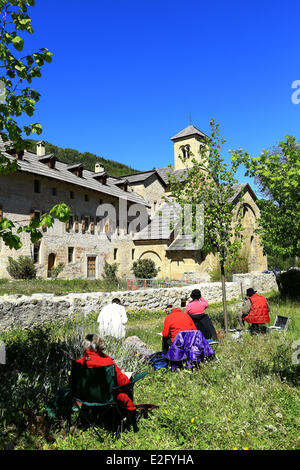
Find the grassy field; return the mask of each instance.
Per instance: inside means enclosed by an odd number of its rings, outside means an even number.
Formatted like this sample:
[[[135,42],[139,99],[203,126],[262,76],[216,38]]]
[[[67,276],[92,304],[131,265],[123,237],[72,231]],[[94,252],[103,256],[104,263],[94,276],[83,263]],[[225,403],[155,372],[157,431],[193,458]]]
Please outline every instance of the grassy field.
[[[29,296],[35,293],[51,293],[55,295],[60,296],[76,292],[94,292],[105,291],[105,292],[116,289],[116,285],[109,285],[105,282],[100,280],[89,280],[85,279],[65,280],[58,279],[48,280],[39,279],[23,280],[0,279],[0,295],[24,295]]]
[[[63,353],[68,347],[73,355],[80,354],[80,339],[84,333],[96,330],[95,316],[90,316],[83,324],[81,319],[75,319],[63,324],[53,324],[36,331],[15,331],[0,334],[7,346],[7,366],[0,366],[0,401],[6,397],[6,409],[3,405],[0,410],[0,448],[4,449],[12,443],[16,449],[53,449],[180,450],[268,450],[299,449],[300,412],[299,365],[293,363],[293,342],[300,339],[300,302],[283,301],[276,293],[268,295],[272,310],[271,324],[277,314],[291,317],[288,332],[273,332],[267,335],[255,336],[245,333],[242,341],[235,341],[230,334],[214,348],[218,359],[202,364],[198,370],[171,372],[154,371],[136,358],[126,356],[121,344],[107,344],[107,352],[113,356],[117,363],[128,370],[147,370],[149,374],[135,385],[135,402],[149,402],[160,406],[138,422],[138,431],[126,430],[116,442],[105,428],[100,429],[105,442],[100,442],[91,429],[75,428],[69,433],[63,423],[55,422],[47,435],[30,421],[30,414],[40,414],[48,400],[58,386],[63,384],[66,378],[69,363]],[[127,336],[136,335],[155,351],[161,350],[161,339],[156,333],[161,331],[164,318],[163,312],[145,312],[128,312]],[[211,305],[208,311],[217,329],[222,328],[222,309],[220,305]],[[235,326],[235,313],[238,306],[232,301],[230,305],[230,326]]]

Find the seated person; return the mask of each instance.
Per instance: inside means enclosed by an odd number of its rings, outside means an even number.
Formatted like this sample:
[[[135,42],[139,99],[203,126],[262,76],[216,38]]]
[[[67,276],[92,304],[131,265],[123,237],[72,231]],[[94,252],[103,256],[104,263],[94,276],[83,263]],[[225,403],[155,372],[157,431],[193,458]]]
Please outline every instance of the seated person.
[[[185,309],[185,313],[189,315],[193,321],[197,329],[201,331],[206,339],[213,339],[218,340],[217,335],[214,327],[209,316],[205,312],[205,310],[208,306],[208,302],[203,298],[199,289],[194,289],[191,293],[192,300],[187,305]]]
[[[168,305],[166,309],[167,316],[165,317],[163,329],[162,334],[162,351],[165,355],[167,353],[169,348],[172,344],[178,332],[182,331],[191,330],[196,330],[194,323],[190,317],[179,308],[172,308],[172,305]]]
[[[117,385],[125,385],[131,382],[130,381],[127,376],[123,373],[110,357],[103,353],[104,345],[103,340],[99,336],[95,334],[88,334],[83,342],[84,356],[76,361],[76,362],[86,366],[88,368],[102,367],[110,365],[114,365],[116,372],[116,377]],[[117,399],[126,410],[132,414],[137,410],[129,394],[121,391],[121,392],[117,394]]]
[[[124,325],[126,324],[128,320],[125,307],[121,305],[120,299],[116,298],[112,300],[112,303],[105,305],[102,309],[98,317],[97,321],[99,325],[99,335],[102,337],[107,336],[111,336],[117,339],[125,338],[126,334],[126,329]]]
[[[242,313],[238,313],[237,317],[240,329],[244,329],[244,321],[251,324],[250,328],[251,332],[262,332],[266,330],[264,323],[270,323],[269,311],[270,313],[270,308],[266,298],[258,294],[253,288],[249,288],[246,292],[247,297],[242,310]]]

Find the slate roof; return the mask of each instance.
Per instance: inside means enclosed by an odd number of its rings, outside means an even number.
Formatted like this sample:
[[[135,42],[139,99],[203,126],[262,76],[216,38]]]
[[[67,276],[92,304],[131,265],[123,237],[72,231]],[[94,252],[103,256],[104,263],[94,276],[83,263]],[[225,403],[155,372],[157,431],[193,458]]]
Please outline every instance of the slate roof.
[[[169,176],[176,175],[177,175],[180,177],[184,176],[184,175],[187,171],[186,169],[176,170],[174,170],[174,167],[170,166],[162,168],[156,168],[156,171],[164,181],[166,185],[169,183]]]
[[[194,135],[199,135],[202,137],[208,137],[207,135],[193,125],[190,125],[184,129],[177,134],[173,137],[172,136],[171,140],[175,140],[183,138]]]
[[[158,171],[158,169],[154,169],[154,170],[147,171],[138,173],[139,174],[126,175],[119,178],[119,181],[116,182],[117,185],[122,183],[126,181],[130,184],[139,183],[143,183],[151,176],[156,174],[158,178],[164,186],[168,184],[168,179],[162,176]]]
[[[156,171],[154,170],[150,170],[148,171],[142,172],[134,174],[126,175],[124,175],[118,178],[118,181],[116,181],[116,184],[125,182],[127,180],[129,184],[138,182],[142,182],[144,181]]]
[[[105,185],[94,179],[95,173],[89,170],[83,170],[82,178],[77,176],[70,171],[69,170],[81,164],[69,165],[58,160],[56,160],[56,168],[52,169],[40,161],[40,157],[35,154],[25,150],[24,155],[24,160],[18,160],[19,171],[34,174],[34,175],[46,177],[65,182],[78,186],[122,199],[125,199],[131,202],[148,206],[148,204],[141,196],[134,192],[126,192],[119,188],[115,183],[115,179],[112,177],[107,178],[107,184]],[[5,156],[11,160],[15,158],[6,152],[6,148],[3,142],[0,139],[0,150]],[[46,154],[43,158],[48,156]]]

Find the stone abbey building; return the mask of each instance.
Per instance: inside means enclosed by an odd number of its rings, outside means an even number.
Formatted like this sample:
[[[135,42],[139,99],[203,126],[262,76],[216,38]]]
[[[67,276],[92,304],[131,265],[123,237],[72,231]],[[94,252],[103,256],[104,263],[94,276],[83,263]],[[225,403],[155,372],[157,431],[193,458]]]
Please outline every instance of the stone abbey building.
[[[176,235],[170,223],[170,208],[163,198],[169,194],[169,175],[184,172],[184,166],[178,155],[188,156],[190,151],[197,156],[204,134],[191,124],[171,139],[174,144],[174,165],[116,178],[107,174],[102,166],[97,164],[94,171],[86,170],[82,164],[68,165],[57,160],[54,154],[45,155],[45,145],[43,141],[38,142],[36,154],[26,151],[18,155],[12,148],[8,150],[1,143],[1,152],[11,159],[18,158],[19,169],[16,173],[6,176],[0,176],[0,217],[7,217],[15,223],[16,227],[47,211],[57,203],[64,202],[71,207],[71,218],[66,224],[56,220],[52,228],[43,228],[43,237],[39,243],[33,245],[26,234],[21,236],[23,247],[17,251],[9,250],[0,239],[0,278],[9,277],[6,269],[9,255],[15,258],[21,255],[29,255],[35,260],[38,277],[47,278],[52,268],[60,263],[65,265],[60,277],[65,279],[82,278],[101,278],[104,261],[119,263],[119,277],[133,277],[131,270],[133,261],[143,258],[151,258],[160,269],[159,278],[183,279],[188,273],[196,278],[207,278],[209,271],[216,265],[216,258],[212,255],[204,256],[201,250],[196,250],[191,240],[187,237]],[[243,209],[244,241],[244,254],[248,260],[249,271],[261,271],[267,267],[267,261],[258,238],[254,232],[259,214],[255,195],[249,184],[237,184],[234,199],[237,207]]]

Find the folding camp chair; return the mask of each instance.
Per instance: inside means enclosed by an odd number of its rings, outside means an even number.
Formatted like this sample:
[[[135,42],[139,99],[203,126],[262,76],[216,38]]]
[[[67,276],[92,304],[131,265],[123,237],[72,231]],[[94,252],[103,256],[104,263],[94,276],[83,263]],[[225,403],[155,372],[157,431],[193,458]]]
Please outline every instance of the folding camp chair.
[[[123,386],[118,386],[116,380],[116,375],[115,366],[111,365],[103,367],[92,368],[88,368],[74,361],[72,364],[71,377],[72,382],[71,386],[72,390],[72,411],[79,411],[79,417],[82,417],[93,429],[99,438],[102,439],[97,430],[89,418],[89,410],[96,411],[99,418],[102,418],[108,411],[112,411],[113,415],[112,422],[115,433],[115,437],[122,433],[125,416],[124,410],[116,398],[119,391],[123,391],[133,394],[133,387],[136,381],[144,377],[148,372],[144,372],[136,375],[130,383]],[[118,418],[120,423],[116,426]]]

